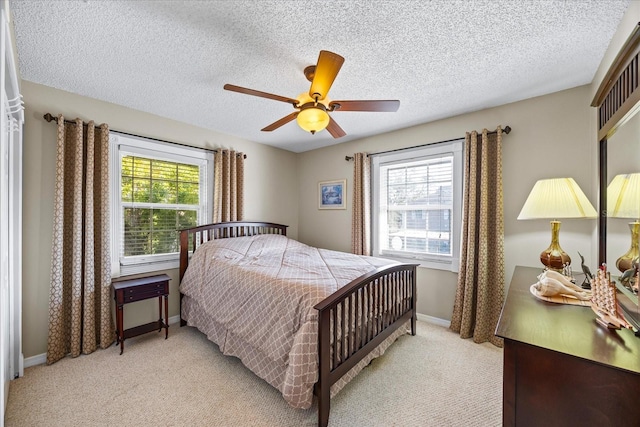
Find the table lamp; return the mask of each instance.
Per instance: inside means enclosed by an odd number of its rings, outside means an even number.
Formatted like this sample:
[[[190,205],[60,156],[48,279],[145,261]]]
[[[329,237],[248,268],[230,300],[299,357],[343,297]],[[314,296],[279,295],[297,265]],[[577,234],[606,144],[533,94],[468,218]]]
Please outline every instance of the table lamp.
[[[571,259],[567,253],[562,250],[559,243],[560,218],[597,218],[597,212],[573,178],[554,178],[537,181],[530,193],[517,219],[521,220],[528,219],[551,219],[551,245],[540,254],[540,260],[546,268],[561,272],[566,265],[571,263]]]
[[[623,174],[615,176],[607,188],[607,217],[634,219],[634,221],[629,223],[631,234],[631,246],[629,250],[616,261],[616,266],[619,270],[622,273],[631,268],[634,260],[640,256],[639,247],[640,217],[640,173],[634,173],[630,174]]]

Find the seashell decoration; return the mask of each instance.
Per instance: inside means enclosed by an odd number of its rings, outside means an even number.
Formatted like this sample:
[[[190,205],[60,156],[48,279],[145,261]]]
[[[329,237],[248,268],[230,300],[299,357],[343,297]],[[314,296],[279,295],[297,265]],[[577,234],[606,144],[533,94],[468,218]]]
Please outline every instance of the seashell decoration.
[[[560,273],[552,270],[546,270],[538,276],[538,282],[534,286],[539,295],[549,297],[560,295],[570,296],[583,301],[588,301],[591,297],[589,292],[573,283],[566,277]]]

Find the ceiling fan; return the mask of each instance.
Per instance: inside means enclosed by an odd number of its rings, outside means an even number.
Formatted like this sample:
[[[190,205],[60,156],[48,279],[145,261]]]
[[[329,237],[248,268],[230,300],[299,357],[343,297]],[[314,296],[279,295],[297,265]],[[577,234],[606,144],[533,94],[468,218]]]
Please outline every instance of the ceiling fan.
[[[267,132],[272,131],[295,119],[301,128],[313,134],[326,128],[329,133],[336,139],[346,135],[344,131],[327,113],[337,111],[393,112],[398,111],[400,100],[330,100],[327,95],[344,61],[343,57],[329,51],[321,50],[316,65],[307,66],[304,70],[304,76],[312,83],[309,92],[300,94],[297,98],[290,98],[229,84],[224,85],[225,90],[256,96],[292,104],[296,111],[261,129]]]

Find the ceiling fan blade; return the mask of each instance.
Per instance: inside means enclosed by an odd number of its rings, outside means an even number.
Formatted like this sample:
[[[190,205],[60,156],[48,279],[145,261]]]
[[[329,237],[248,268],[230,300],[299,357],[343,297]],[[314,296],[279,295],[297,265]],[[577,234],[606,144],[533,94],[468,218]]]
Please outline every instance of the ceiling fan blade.
[[[298,101],[294,99],[277,95],[260,91],[229,84],[225,84],[223,88],[230,91],[261,97],[278,101],[289,103],[297,107]]]
[[[267,126],[264,128],[260,130],[262,131],[269,132],[274,130],[288,123],[296,118],[299,112],[297,111],[296,111],[292,113]]]
[[[343,57],[337,54],[327,51],[322,50],[320,52],[309,94],[314,100],[316,97],[320,100],[324,99],[327,95],[331,86],[337,75],[344,61]]]
[[[396,112],[400,105],[400,100],[343,100],[339,101],[337,100],[329,103],[329,108],[333,111],[358,111],[381,112]]]
[[[342,137],[346,135],[345,131],[337,124],[337,122],[330,117],[330,119],[329,123],[326,128],[326,129],[335,139]]]

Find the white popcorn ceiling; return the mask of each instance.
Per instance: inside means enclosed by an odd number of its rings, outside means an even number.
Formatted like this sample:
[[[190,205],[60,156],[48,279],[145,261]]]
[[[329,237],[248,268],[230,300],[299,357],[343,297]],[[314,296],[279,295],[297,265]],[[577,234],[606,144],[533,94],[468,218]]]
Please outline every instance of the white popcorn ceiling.
[[[297,153],[575,87],[590,83],[630,0],[552,0],[312,1],[100,1],[39,1],[11,0],[20,70],[22,79],[165,117]],[[329,50],[345,57],[345,62],[328,95],[334,100],[399,99],[401,103],[397,113],[335,112],[331,115],[348,135],[336,140],[325,131],[312,135],[301,130],[294,121],[270,133],[259,130],[293,111],[290,104],[222,90],[225,82],[292,98],[310,89],[302,69],[316,63],[320,50]],[[211,141],[224,147],[225,141]]]

